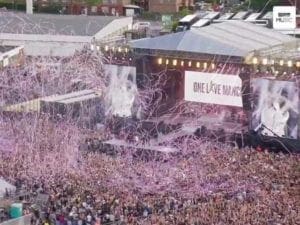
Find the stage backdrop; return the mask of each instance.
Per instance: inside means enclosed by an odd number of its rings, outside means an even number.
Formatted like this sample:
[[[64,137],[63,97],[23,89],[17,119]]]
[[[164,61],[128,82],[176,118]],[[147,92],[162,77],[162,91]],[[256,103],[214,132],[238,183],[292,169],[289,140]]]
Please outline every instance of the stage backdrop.
[[[242,100],[242,92],[241,94],[242,86],[242,82],[239,76],[233,75],[210,73],[191,71],[185,71],[185,78],[184,99],[187,101],[223,105],[239,107],[243,107]]]
[[[106,65],[104,67],[105,72],[108,82],[108,89],[105,94],[106,110],[106,115],[110,114],[115,116],[124,117],[131,117],[136,116],[138,110],[136,106],[136,101],[138,92],[136,82],[136,68],[131,66]]]
[[[298,135],[299,104],[299,91],[297,86],[295,82],[283,81],[268,79],[258,78],[251,81],[251,87],[253,91],[253,110],[251,123],[252,129],[266,136],[270,136],[290,138],[296,139]]]

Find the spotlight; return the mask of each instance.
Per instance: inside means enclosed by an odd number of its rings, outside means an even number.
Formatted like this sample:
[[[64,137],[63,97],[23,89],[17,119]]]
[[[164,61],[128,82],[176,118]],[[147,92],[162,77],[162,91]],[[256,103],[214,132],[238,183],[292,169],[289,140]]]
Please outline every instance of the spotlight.
[[[108,51],[109,50],[109,46],[106,45],[105,47],[105,51]]]
[[[184,61],[181,61],[181,66],[184,66]]]
[[[129,61],[132,61],[132,58],[130,56]]]
[[[284,64],[284,60],[280,60],[279,63],[280,66],[283,66]]]
[[[118,47],[118,52],[122,52],[122,48],[120,47]]]
[[[166,65],[170,64],[169,63],[169,59],[166,59]]]
[[[90,48],[93,52],[94,48],[94,45],[92,44],[90,46]]]
[[[177,66],[177,60],[175,58],[173,61],[173,66]]]
[[[275,60],[273,58],[271,61],[270,59],[270,64],[273,65],[275,64]]]
[[[96,46],[97,51],[101,50],[100,49],[100,46]]]
[[[206,61],[203,65],[204,69],[207,69],[207,63]]]
[[[212,63],[211,66],[212,69],[215,69],[216,66],[215,63]]]
[[[200,68],[200,62],[197,62],[196,65],[197,68]]]
[[[115,51],[115,47],[113,45],[112,50],[113,51]]]
[[[161,65],[163,60],[161,59],[163,58],[158,58],[158,64]]]
[[[300,66],[300,62],[299,60],[296,64],[296,67],[299,68]]]
[[[262,60],[262,64],[265,65],[269,64],[268,63],[268,59],[266,58],[265,58]]]
[[[128,48],[125,48],[125,52],[128,53]]]
[[[190,67],[192,66],[192,62],[190,60],[188,63],[189,68]]]
[[[293,63],[290,59],[287,63],[288,67],[292,67],[293,65]]]
[[[252,60],[252,62],[254,65],[258,64],[258,60],[255,56]]]

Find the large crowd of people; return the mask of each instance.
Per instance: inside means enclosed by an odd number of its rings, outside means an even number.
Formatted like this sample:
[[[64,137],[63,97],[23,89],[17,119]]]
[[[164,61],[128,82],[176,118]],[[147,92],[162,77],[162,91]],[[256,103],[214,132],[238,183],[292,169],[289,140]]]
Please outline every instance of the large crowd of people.
[[[265,152],[259,152],[249,149],[238,151],[229,146],[216,147],[211,143],[203,143],[198,139],[191,139],[188,144],[191,151],[175,156],[166,156],[161,160],[151,160],[145,161],[133,158],[131,153],[112,156],[96,152],[75,151],[76,144],[68,148],[69,142],[80,143],[81,139],[74,139],[78,131],[72,126],[65,124],[54,124],[50,121],[46,122],[39,121],[40,125],[35,126],[36,131],[32,146],[25,146],[29,151],[24,151],[22,144],[18,144],[12,152],[1,151],[0,175],[17,186],[22,190],[26,190],[31,207],[27,207],[33,215],[32,224],[78,225],[117,224],[153,224],[157,225],[176,224],[181,225],[212,224],[296,224],[299,220],[299,188],[300,182],[299,155],[277,154]],[[19,128],[20,132],[14,133],[20,142],[33,135],[22,131],[25,122],[21,123],[17,122],[11,127]],[[34,207],[39,195],[47,195],[48,199]],[[47,137],[42,136],[47,133]]]
[[[44,115],[35,114],[16,116],[12,113],[9,117],[0,117],[0,176],[17,187],[17,194],[26,193],[26,201],[21,197],[12,201],[24,201],[24,213],[32,213],[32,224],[37,225],[120,225],[151,225],[254,224],[260,225],[299,224],[300,218],[300,198],[299,194],[300,184],[299,155],[287,154],[275,154],[267,152],[258,152],[251,149],[238,150],[229,145],[209,142],[200,138],[184,137],[179,143],[172,143],[180,150],[180,154],[148,157],[146,161],[141,157],[133,157],[136,150],[128,148],[111,156],[100,152],[86,151],[87,134],[76,126],[65,120],[56,123]],[[34,58],[26,62],[22,68],[7,68],[1,72],[1,104],[6,105],[55,94],[63,94],[85,88],[104,88],[105,84],[102,68],[102,62],[96,54],[89,53],[80,53],[68,59],[54,59]],[[190,105],[183,104],[173,110],[189,113],[204,113],[221,115],[222,108],[215,106],[195,108],[192,112],[188,111]],[[152,105],[147,105],[160,89],[160,80],[157,81],[157,89],[141,91],[143,108],[154,112]],[[98,138],[109,135],[109,131],[105,133],[95,134]],[[233,121],[243,120],[243,115]],[[43,201],[38,200],[44,195]],[[239,112],[231,114],[238,116]]]

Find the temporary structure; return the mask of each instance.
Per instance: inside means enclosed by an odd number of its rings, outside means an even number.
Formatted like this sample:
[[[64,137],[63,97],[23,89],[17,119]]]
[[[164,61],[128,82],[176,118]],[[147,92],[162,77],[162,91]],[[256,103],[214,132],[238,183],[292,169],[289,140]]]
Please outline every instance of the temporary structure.
[[[9,183],[2,178],[0,176],[0,198],[4,197],[7,190],[9,192],[14,192],[16,189],[17,188],[13,185]]]

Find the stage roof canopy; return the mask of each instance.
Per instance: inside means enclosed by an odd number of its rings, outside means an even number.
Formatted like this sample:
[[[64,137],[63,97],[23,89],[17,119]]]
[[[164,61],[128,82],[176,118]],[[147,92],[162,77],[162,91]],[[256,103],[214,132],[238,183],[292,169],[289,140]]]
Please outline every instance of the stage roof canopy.
[[[251,23],[243,21],[229,21],[227,22],[219,23],[197,29],[188,30],[188,31],[170,34],[153,38],[146,38],[130,42],[133,49],[146,49],[155,50],[187,52],[203,54],[218,55],[233,56],[245,58],[245,59],[254,55],[264,56],[281,54],[287,50],[296,49],[300,48],[300,41],[295,38],[285,35],[273,30],[255,25]]]

